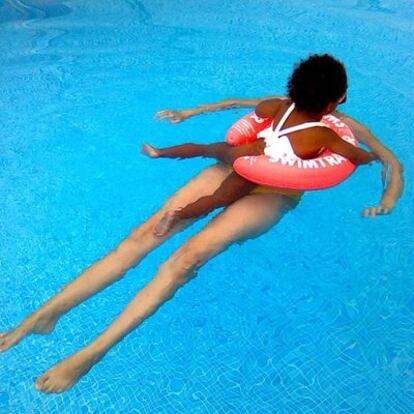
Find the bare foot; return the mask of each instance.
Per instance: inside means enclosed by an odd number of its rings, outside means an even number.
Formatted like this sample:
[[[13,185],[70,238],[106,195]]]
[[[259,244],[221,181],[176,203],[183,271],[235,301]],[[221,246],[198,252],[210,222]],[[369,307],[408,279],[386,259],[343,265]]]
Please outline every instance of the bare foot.
[[[151,145],[144,143],[141,150],[142,154],[146,155],[152,158],[158,158],[160,155],[160,151]]]
[[[167,211],[161,219],[156,225],[154,228],[153,234],[158,237],[162,237],[166,235],[171,229],[174,225],[179,219],[178,212],[177,210],[173,211]]]
[[[49,369],[38,378],[35,383],[35,388],[40,391],[46,393],[60,393],[69,389],[84,375],[91,369],[96,362],[100,360],[102,356],[95,353],[87,349],[84,349],[61,361]]]
[[[15,345],[19,342],[26,336],[30,334],[47,334],[51,332],[54,328],[59,317],[60,316],[43,313],[37,313],[35,312],[24,320],[23,322],[14,329],[0,334],[0,352],[3,352]]]

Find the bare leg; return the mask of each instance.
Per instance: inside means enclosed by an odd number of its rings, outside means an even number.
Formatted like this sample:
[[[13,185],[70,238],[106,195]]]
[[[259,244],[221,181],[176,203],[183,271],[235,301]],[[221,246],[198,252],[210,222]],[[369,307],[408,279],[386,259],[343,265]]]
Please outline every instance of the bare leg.
[[[170,257],[160,268],[156,275],[132,300],[123,311],[102,334],[86,347],[55,365],[38,378],[35,387],[44,392],[61,392],[73,386],[81,376],[90,370],[92,366],[104,356],[107,351],[158,309],[163,303],[173,297],[176,291],[193,277],[197,269],[208,260],[227,248],[232,242],[249,238],[256,237],[269,229],[294,205],[293,201],[284,196],[276,194],[252,194],[238,200],[216,217],[199,233],[191,238]]]
[[[203,171],[169,199],[162,209],[143,224],[132,230],[128,237],[107,255],[92,265],[39,308],[14,329],[4,333],[0,334],[0,351],[5,351],[17,343],[28,334],[34,333],[45,334],[51,331],[60,317],[74,307],[88,298],[121,278],[129,268],[136,266],[143,257],[169,237],[190,223],[190,221],[179,222],[165,238],[154,237],[153,232],[154,227],[159,221],[167,210],[178,208],[194,201],[201,195],[209,194],[215,190],[230,172],[227,167],[219,164],[208,168]]]
[[[211,144],[200,144],[188,143],[170,147],[162,148],[156,148],[148,144],[144,144],[142,148],[142,153],[156,159],[160,157],[167,158],[178,158],[182,159],[187,158],[200,157],[213,158],[228,164],[232,164],[236,158],[246,155],[259,155],[263,154],[265,145],[263,139],[259,139],[254,142],[238,146],[232,146],[224,142],[220,142]]]
[[[206,215],[217,208],[224,207],[229,205],[250,193],[256,185],[233,172],[226,178],[220,186],[213,194],[201,197],[194,202],[187,205],[181,209],[167,211],[154,229],[154,234],[159,237],[163,237],[181,220],[201,217]]]

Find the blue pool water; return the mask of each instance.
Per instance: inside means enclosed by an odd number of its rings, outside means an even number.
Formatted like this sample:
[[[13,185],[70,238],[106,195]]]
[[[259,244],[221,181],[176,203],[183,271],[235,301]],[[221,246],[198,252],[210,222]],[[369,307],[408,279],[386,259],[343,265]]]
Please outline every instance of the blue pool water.
[[[119,282],[64,316],[50,336],[32,336],[0,356],[0,413],[155,413],[311,414],[316,413],[413,414],[414,410],[414,266],[412,129],[414,110],[414,3],[407,0],[333,0],[173,1],[102,0],[98,1],[0,0],[0,331],[10,329],[84,269],[115,246],[137,224],[152,213],[169,194],[210,163],[205,160],[149,160],[138,153],[143,140],[162,146],[192,140],[206,143],[221,139],[229,125],[246,111],[231,111],[196,117],[178,125],[156,122],[152,117],[158,109],[189,107],[230,97],[255,97],[282,93],[293,64],[311,52],[330,52],[345,62],[349,75],[348,103],[342,109],[363,122],[400,158],[405,167],[406,189],[392,216],[362,219],[359,211],[380,200],[381,188],[379,165],[359,169],[348,181],[334,189],[305,195],[301,204],[265,236],[231,248],[204,266],[198,275],[152,317],[120,343],[68,393],[47,396],[34,390],[33,381],[50,366],[81,348],[97,336],[151,277],[164,259],[207,221],[202,221],[156,250]]]

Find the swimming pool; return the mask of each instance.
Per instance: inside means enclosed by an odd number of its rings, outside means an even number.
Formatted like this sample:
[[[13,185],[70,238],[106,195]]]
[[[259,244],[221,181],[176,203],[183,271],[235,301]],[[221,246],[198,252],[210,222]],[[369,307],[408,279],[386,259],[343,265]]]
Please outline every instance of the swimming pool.
[[[199,223],[150,255],[124,279],[64,316],[50,336],[32,336],[0,356],[0,413],[12,413],[365,413],[414,413],[413,319],[414,315],[413,248],[413,156],[411,150],[414,93],[413,78],[414,4],[410,1],[345,0],[275,1],[105,1],[10,0],[0,4],[1,111],[0,238],[0,332],[12,327],[87,266],[107,252],[142,219],[147,217],[169,194],[207,164],[206,160],[150,160],[138,154],[142,141],[165,145],[192,140],[207,142],[220,139],[230,124],[246,111],[218,113],[191,119],[179,125],[160,124],[151,117],[159,109],[189,107],[231,96],[252,97],[282,93],[294,62],[312,52],[330,52],[346,63],[350,86],[343,110],[370,126],[374,133],[395,152],[405,166],[406,190],[392,215],[369,220],[359,217],[360,210],[380,199],[380,166],[362,168],[341,186],[323,192],[306,194],[299,206],[265,236],[233,247],[207,264],[172,300],[117,346],[70,391],[57,395],[43,395],[33,388],[33,380],[54,363],[77,350],[95,337],[153,275],[160,262],[206,221]]]

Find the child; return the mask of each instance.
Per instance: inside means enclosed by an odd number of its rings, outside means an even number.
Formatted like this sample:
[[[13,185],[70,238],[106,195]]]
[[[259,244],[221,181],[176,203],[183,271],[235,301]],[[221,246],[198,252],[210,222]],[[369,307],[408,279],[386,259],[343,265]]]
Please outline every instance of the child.
[[[331,56],[326,55],[312,55],[307,59],[300,62],[295,68],[288,82],[288,90],[289,100],[273,99],[259,103],[255,111],[260,118],[274,118],[271,126],[260,132],[257,140],[251,143],[233,147],[224,142],[203,145],[191,143],[158,149],[148,144],[143,145],[142,150],[144,154],[153,158],[189,158],[199,156],[213,158],[230,165],[239,157],[265,154],[271,157],[281,156],[306,159],[315,157],[326,149],[326,148],[347,158],[356,165],[365,164],[377,159],[375,154],[355,147],[343,140],[320,121],[323,116],[334,111],[338,105],[346,101],[347,78],[344,65]],[[202,197],[193,203],[177,210],[167,212],[155,227],[154,234],[159,237],[165,236],[177,221],[205,215],[217,208],[227,206],[251,192],[255,184],[232,172],[212,195]],[[289,117],[291,118],[288,126],[290,138],[285,135],[282,128]],[[273,125],[279,119],[276,129]]]

